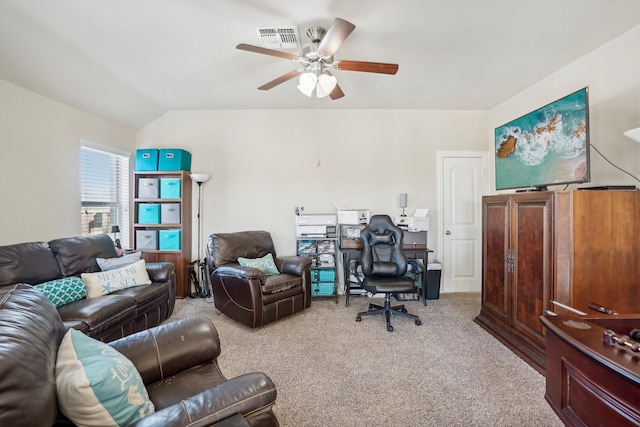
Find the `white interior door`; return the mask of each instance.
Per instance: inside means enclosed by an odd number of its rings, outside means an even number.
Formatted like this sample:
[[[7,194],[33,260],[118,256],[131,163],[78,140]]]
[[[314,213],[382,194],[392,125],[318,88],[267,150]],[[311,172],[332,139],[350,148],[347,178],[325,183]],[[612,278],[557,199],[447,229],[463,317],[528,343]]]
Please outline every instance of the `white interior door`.
[[[481,206],[482,196],[488,193],[487,152],[438,152],[439,206],[441,214],[438,221],[438,245],[442,250],[441,254],[443,267],[442,276],[442,292],[481,292],[481,261],[482,217]]]

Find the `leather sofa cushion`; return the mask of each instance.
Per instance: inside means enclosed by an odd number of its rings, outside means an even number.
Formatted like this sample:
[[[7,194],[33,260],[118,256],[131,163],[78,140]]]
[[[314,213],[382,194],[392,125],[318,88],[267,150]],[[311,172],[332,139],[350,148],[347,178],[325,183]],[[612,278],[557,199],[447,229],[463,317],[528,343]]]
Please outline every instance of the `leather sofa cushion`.
[[[101,271],[97,263],[96,258],[113,258],[118,256],[114,243],[110,236],[106,234],[57,239],[49,242],[49,246],[58,259],[62,273],[66,276],[77,276],[83,273],[89,273]]]
[[[54,255],[47,243],[41,242],[29,242],[0,247],[0,285],[9,285],[19,283],[24,283],[36,285],[44,282],[62,277],[62,272]]]
[[[125,296],[131,298],[136,302],[136,306],[139,308],[160,298],[168,298],[170,294],[171,285],[168,281],[164,283],[153,283],[149,285],[144,285],[125,289],[114,292],[113,295]]]
[[[58,311],[63,321],[80,321],[86,324],[90,335],[93,335],[93,331],[106,328],[129,318],[133,318],[135,313],[136,305],[135,299],[124,295],[109,294],[99,298],[79,300],[63,306],[59,307]]]
[[[41,292],[25,284],[0,286],[0,397],[0,426],[35,426],[52,425],[56,419],[57,411],[55,373],[56,353],[65,331],[64,327],[55,308]]]
[[[278,302],[298,295],[302,297],[303,291],[301,284],[292,288],[278,292],[278,293],[263,294],[262,299],[263,309],[266,310],[266,307],[270,305]]]

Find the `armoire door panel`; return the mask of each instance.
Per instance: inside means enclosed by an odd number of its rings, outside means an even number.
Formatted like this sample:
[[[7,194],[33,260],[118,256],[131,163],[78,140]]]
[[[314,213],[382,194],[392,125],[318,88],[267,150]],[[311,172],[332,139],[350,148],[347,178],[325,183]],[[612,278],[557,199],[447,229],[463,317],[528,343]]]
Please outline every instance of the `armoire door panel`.
[[[549,260],[551,248],[550,229],[550,197],[544,196],[534,198],[514,201],[514,219],[513,227],[515,255],[515,271],[513,277],[513,313],[512,317],[513,327],[537,342],[544,346],[544,331],[539,318],[543,313],[547,297],[546,292],[548,288],[551,273]]]
[[[484,205],[483,217],[484,221],[483,228],[484,232],[483,237],[483,288],[487,291],[482,293],[484,309],[496,316],[506,321],[508,316],[507,288],[508,284],[507,275],[507,257],[509,246],[509,198],[500,199],[496,198],[495,202]]]

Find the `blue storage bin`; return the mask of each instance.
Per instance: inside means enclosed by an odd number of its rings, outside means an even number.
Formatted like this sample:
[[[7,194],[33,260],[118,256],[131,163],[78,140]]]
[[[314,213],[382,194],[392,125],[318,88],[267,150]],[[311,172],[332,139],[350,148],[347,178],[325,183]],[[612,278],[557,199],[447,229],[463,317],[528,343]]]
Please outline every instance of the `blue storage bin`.
[[[143,224],[160,224],[160,204],[144,203],[138,204],[138,223]]]
[[[186,171],[190,171],[191,163],[191,154],[185,150],[181,149],[160,149],[158,164],[158,170],[165,171],[178,171],[182,170]]]
[[[159,230],[159,250],[181,250],[181,234],[180,230]]]
[[[181,178],[160,178],[160,197],[164,199],[177,199],[181,198]]]
[[[159,149],[138,149],[136,152],[136,171],[154,171],[158,170],[159,154]]]

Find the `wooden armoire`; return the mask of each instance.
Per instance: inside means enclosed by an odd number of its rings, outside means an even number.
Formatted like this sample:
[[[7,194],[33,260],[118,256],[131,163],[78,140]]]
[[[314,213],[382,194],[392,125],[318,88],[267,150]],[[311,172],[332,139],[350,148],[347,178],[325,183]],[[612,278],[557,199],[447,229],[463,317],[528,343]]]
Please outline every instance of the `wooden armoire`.
[[[594,190],[574,190],[507,194],[483,197],[483,265],[481,313],[474,319],[477,323],[539,371],[544,373],[545,359],[545,336],[540,317],[545,310],[563,314],[568,312],[551,304],[554,300],[584,312],[589,312],[588,303],[594,303],[616,310],[620,313],[640,313],[640,191]]]

